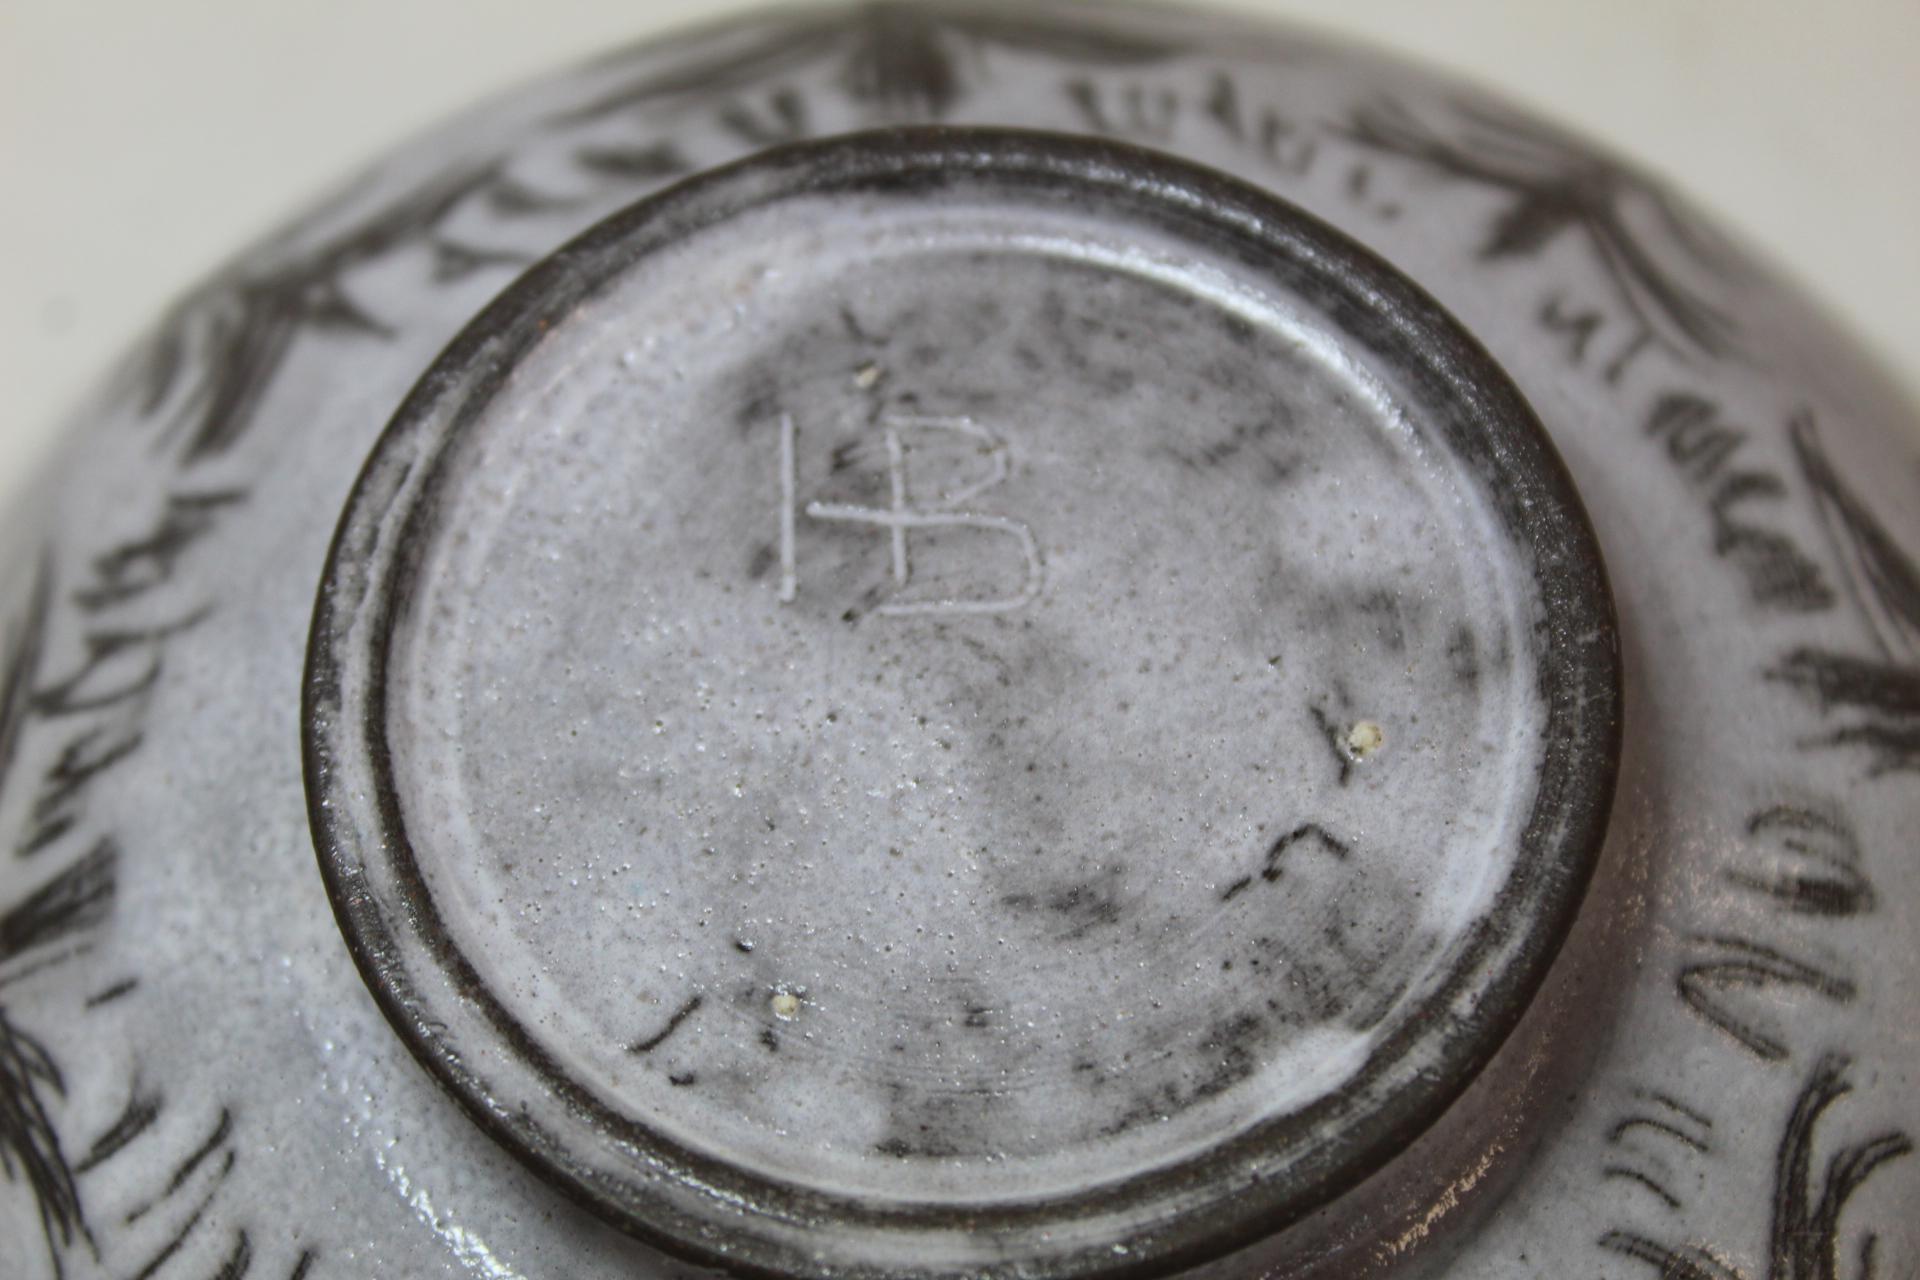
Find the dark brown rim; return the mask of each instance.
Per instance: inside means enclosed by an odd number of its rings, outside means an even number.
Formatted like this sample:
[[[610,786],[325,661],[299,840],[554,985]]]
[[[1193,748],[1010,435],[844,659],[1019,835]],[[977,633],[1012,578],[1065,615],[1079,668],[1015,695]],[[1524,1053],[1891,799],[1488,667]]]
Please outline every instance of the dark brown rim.
[[[1358,243],[1272,195],[1189,162],[1066,134],[914,127],[783,146],[689,180],[610,217],[528,271],[476,317],[426,372],[376,443],[345,507],[318,590],[303,690],[303,750],[310,819],[322,875],[348,946],[369,988],[410,1050],[488,1134],[579,1203],[642,1240],[695,1262],[761,1276],[954,1275],[950,1267],[905,1268],[823,1256],[803,1244],[816,1232],[897,1237],[962,1229],[1030,1243],[969,1274],[1160,1276],[1281,1230],[1385,1164],[1443,1112],[1512,1031],[1568,932],[1603,842],[1618,767],[1621,693],[1614,610],[1598,545],[1571,480],[1529,405],[1490,355],[1426,293]],[[1474,478],[1509,538],[1533,554],[1540,612],[1535,641],[1548,724],[1536,798],[1513,874],[1452,962],[1449,978],[1342,1090],[1293,1115],[1274,1118],[1192,1160],[1070,1196],[978,1207],[875,1205],[759,1177],[680,1146],[612,1108],[564,1070],[491,992],[445,928],[415,861],[392,777],[386,737],[385,662],[447,446],[481,411],[524,353],[557,321],[642,257],[745,211],[798,195],[933,192],[965,182],[1007,200],[1073,201],[1198,242],[1304,299],[1370,353],[1431,411],[1437,432]],[[1122,1238],[1050,1252],[1037,1249],[1040,1230],[1176,1196],[1202,1202]],[[502,1080],[539,1083],[540,1110]]]

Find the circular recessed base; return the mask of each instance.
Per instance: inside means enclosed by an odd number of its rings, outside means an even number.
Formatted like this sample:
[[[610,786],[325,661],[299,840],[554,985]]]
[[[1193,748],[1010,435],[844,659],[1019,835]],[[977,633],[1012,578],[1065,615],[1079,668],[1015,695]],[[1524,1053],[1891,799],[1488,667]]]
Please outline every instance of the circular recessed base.
[[[1430,299],[1358,247],[1275,199],[1173,161],[1072,139],[914,130],[787,148],[702,178],[616,216],[524,276],[443,355],[381,439],[345,512],[314,622],[306,723],[314,829],[336,908],[365,975],[408,1044],[498,1139],[602,1214],[669,1249],[738,1268],[792,1275],[1080,1274],[1173,1267],[1281,1227],[1387,1160],[1458,1093],[1516,1020],[1561,938],[1600,843],[1616,758],[1617,675],[1608,594],[1590,530],[1539,425],[1497,367]]]

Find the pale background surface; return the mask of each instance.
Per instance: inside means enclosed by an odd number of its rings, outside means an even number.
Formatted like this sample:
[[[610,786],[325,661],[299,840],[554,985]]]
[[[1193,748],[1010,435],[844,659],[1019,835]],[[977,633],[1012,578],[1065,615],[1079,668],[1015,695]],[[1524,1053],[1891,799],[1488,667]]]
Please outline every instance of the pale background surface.
[[[748,5],[678,0],[0,0],[0,493],[11,490],[86,389],[179,291],[399,139],[514,81],[633,38]],[[1914,390],[1920,383],[1920,0],[1240,0],[1233,8],[1296,17],[1450,69],[1590,134],[1673,179],[1725,225],[1800,278]]]

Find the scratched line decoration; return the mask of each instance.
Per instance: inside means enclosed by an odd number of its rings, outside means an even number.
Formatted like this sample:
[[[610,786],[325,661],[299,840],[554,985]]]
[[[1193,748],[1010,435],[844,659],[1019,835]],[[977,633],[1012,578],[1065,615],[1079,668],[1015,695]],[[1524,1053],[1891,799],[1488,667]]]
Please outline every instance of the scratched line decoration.
[[[1834,958],[1808,955],[1798,942],[1765,942],[1727,932],[1690,937],[1676,973],[1675,989],[1684,1007],[1764,1062],[1784,1062],[1792,1056],[1792,1046],[1779,1016],[1781,1001],[1809,996],[1836,1006],[1851,1005],[1860,996],[1857,982]],[[1768,805],[1748,817],[1738,860],[1721,872],[1721,879],[1736,892],[1754,896],[1771,908],[1775,920],[1840,920],[1868,914],[1878,905],[1874,887],[1863,869],[1857,838],[1836,804],[1825,802]]]
[[[1829,1054],[1818,1062],[1804,1084],[1782,1129],[1775,1160],[1765,1280],[1835,1280],[1840,1275],[1843,1234],[1842,1214],[1850,1200],[1881,1167],[1913,1152],[1914,1142],[1906,1133],[1892,1129],[1835,1149],[1816,1186],[1813,1169],[1816,1132],[1827,1111],[1854,1089],[1846,1074],[1851,1063],[1845,1055]],[[1633,1231],[1611,1230],[1599,1239],[1600,1247],[1655,1267],[1662,1280],[1749,1280],[1718,1251],[1697,1243],[1669,1244]],[[1874,1276],[1878,1236],[1870,1230],[1860,1234],[1857,1250],[1859,1274],[1864,1280]]]
[[[430,177],[366,216],[315,240],[312,223],[297,225],[181,301],[167,314],[122,380],[126,401],[182,471],[227,454],[247,435],[296,343],[305,334],[347,334],[385,343],[398,331],[357,302],[346,284],[351,274],[416,246],[432,251],[434,284],[454,284],[484,269],[516,269],[527,261],[522,253],[464,243],[445,230],[457,213],[476,204],[493,219],[507,221],[571,208],[571,198],[530,188],[496,159],[458,165]],[[166,644],[208,617],[210,603],[162,623],[116,624],[113,613],[171,582],[182,559],[248,497],[244,486],[173,491],[147,531],[92,556],[89,575],[65,597],[84,614],[103,619],[84,633],[82,661],[54,679],[42,678],[47,627],[56,605],[52,551],[43,556],[27,609],[6,634],[0,681],[0,783],[4,785],[31,722],[77,722],[38,782],[14,853],[36,857],[61,845],[82,821],[84,796],[94,780],[140,749],[147,696],[162,676]],[[83,1244],[97,1258],[101,1248],[82,1209],[81,1182],[140,1138],[161,1112],[158,1096],[130,1103],[120,1126],[87,1145],[79,1166],[69,1167],[47,1099],[63,1097],[67,1080],[40,1039],[5,1021],[6,1053],[0,1084],[0,1141],[9,1178],[22,1178],[35,1197],[57,1273],[64,1253]],[[71,942],[108,922],[120,845],[110,832],[0,915],[0,983],[10,983],[75,954]],[[199,1195],[199,1202],[136,1270],[145,1275],[167,1262],[200,1226],[235,1162],[232,1112],[221,1106],[213,1139],[176,1163],[156,1198],[121,1227],[132,1229],[172,1197]],[[574,158],[580,171],[613,187],[662,181],[685,166],[668,142],[657,142],[630,152],[584,150]],[[239,1276],[253,1267],[253,1245],[242,1230],[218,1274]],[[103,1007],[135,991],[137,978],[124,978],[87,1000],[87,1009]],[[292,1274],[304,1277],[318,1255],[302,1251]]]
[[[1879,902],[1873,886],[1862,869],[1859,841],[1836,804],[1811,805],[1795,803],[1771,805],[1753,814],[1747,821],[1750,856],[1746,863],[1722,873],[1726,880],[1737,888],[1761,895],[1792,916],[1847,918],[1872,912]]]
[[[1683,1198],[1671,1188],[1680,1184],[1673,1161],[1708,1155],[1713,1151],[1714,1121],[1700,1110],[1659,1090],[1636,1088],[1632,1094],[1641,1106],[1616,1122],[1607,1132],[1606,1163],[1602,1169],[1602,1181],[1617,1180],[1629,1183],[1652,1195],[1665,1208],[1678,1213],[1686,1207]]]
[[[141,748],[146,715],[171,643],[206,620],[215,604],[174,605],[161,622],[131,611],[164,597],[186,555],[248,497],[243,486],[168,493],[145,531],[94,553],[78,583],[57,592],[51,550],[44,557],[26,610],[8,633],[0,685],[0,785],[7,785],[34,725],[63,734],[28,798],[13,854],[33,860],[68,858],[0,912],[0,985],[85,953],[87,936],[110,922],[122,842],[110,831],[80,839],[92,784]],[[213,1100],[218,1117],[192,1147],[171,1158],[152,1149],[169,1106],[164,1092],[129,1079],[124,1109],[104,1131],[77,1140],[60,1132],[58,1116],[72,1079],[42,1041],[0,1012],[0,1165],[31,1192],[54,1275],[63,1277],[78,1264],[152,1277],[215,1230],[230,1237],[213,1275],[235,1280],[253,1270],[257,1251],[247,1229],[221,1223],[216,1203],[238,1160],[232,1111]],[[498,198],[515,190],[490,169],[436,180],[310,251],[277,260],[272,249],[243,262],[175,308],[137,363],[130,387],[139,421],[157,424],[180,469],[224,454],[242,439],[300,334],[339,329],[388,339],[392,332],[352,302],[342,283],[347,272],[430,236],[459,203],[480,192]],[[114,1223],[96,1223],[87,1214],[87,1183],[125,1160],[132,1160],[154,1184],[144,1199]],[[82,621],[79,659],[49,677],[45,632],[57,606],[69,606]],[[126,976],[85,1000],[84,1013],[107,1007],[137,990],[138,979]],[[290,1265],[304,1277],[318,1255],[307,1249]]]
[[[1789,435],[1802,477],[1815,496],[1828,541],[1840,566],[1845,592],[1867,627],[1873,651],[1860,654],[1807,645],[1789,652],[1771,674],[1815,699],[1824,714],[1841,723],[1818,740],[1824,745],[1865,751],[1870,775],[1920,769],[1920,569],[1838,470],[1823,446],[1814,415],[1802,411],[1789,424]]]
[[[1695,367],[1742,354],[1739,309],[1728,301],[1744,267],[1653,181],[1563,135],[1472,102],[1420,117],[1390,99],[1346,109],[1330,129],[1267,107],[1227,73],[1127,79],[1215,47],[1113,14],[1092,21],[958,3],[875,5],[785,15],[687,42],[671,67],[620,77],[618,62],[602,65],[602,91],[539,126],[588,190],[549,190],[513,170],[526,139],[430,175],[369,214],[342,221],[338,208],[275,239],[175,306],[124,375],[122,403],[177,473],[235,455],[300,343],[318,338],[391,345],[409,323],[356,297],[354,275],[415,251],[434,287],[520,269],[530,254],[486,243],[485,230],[546,216],[590,222],[595,200],[638,195],[726,156],[697,152],[696,116],[740,150],[813,135],[825,113],[791,79],[826,80],[871,123],[959,118],[1023,54],[1073,63],[1065,78],[1047,83],[1088,130],[1169,145],[1178,108],[1288,175],[1303,172],[1334,135],[1483,189],[1502,202],[1474,247],[1486,264],[1531,262],[1574,243],[1600,264],[1619,297],[1608,318]],[[172,643],[204,621],[216,601],[193,601],[158,622],[115,612],[191,577],[192,552],[248,503],[247,484],[200,477],[167,495],[144,531],[96,550],[50,549],[0,640],[0,791],[27,790],[0,854],[27,877],[0,899],[0,1171],[35,1206],[54,1273],[308,1280],[330,1260],[315,1248],[274,1246],[284,1224],[232,1222],[218,1199],[236,1180],[251,1118],[175,1082],[121,1076],[99,1127],[62,1126],[87,1064],[60,1060],[50,1015],[9,996],[35,974],[82,956],[115,917],[120,868],[144,853],[131,834],[86,823],[88,788],[142,748],[141,722]],[[1790,458],[1775,470],[1705,396],[1674,391],[1643,424],[1705,512],[1712,550],[1761,610],[1812,615],[1848,602],[1868,624],[1861,645],[1793,648],[1765,674],[1816,706],[1824,722],[1807,747],[1853,754],[1871,777],[1920,769],[1920,571],[1828,455],[1810,413],[1793,419]],[[1806,1076],[1779,1136],[1764,1274],[1768,1280],[1823,1280],[1884,1269],[1874,1233],[1843,1220],[1859,1188],[1913,1149],[1909,1135],[1893,1129],[1848,1140],[1821,1167],[1815,1139],[1845,1118],[1848,1059],[1829,1054]],[[1779,941],[1702,928],[1662,979],[1698,1020],[1760,1059],[1800,1073],[1815,1046],[1795,1044],[1781,1001],[1852,1004],[1859,987],[1834,957]],[[1852,829],[1838,807],[1794,801],[1753,813],[1742,860],[1714,874],[1781,922],[1851,919],[1877,907]],[[1690,1191],[1670,1170],[1724,1146],[1707,1114],[1688,1100],[1649,1092],[1607,1132],[1600,1177],[1656,1214],[1681,1214]],[[1678,1227],[1606,1234],[1605,1251],[1679,1280],[1750,1280]],[[1312,822],[1283,835],[1222,896],[1263,891],[1301,858],[1347,859],[1352,847]],[[1804,483],[1814,496],[1831,553],[1819,562],[1768,520]],[[108,1020],[144,993],[139,975],[102,972],[71,1013]],[[147,1185],[125,1213],[102,1217],[89,1185],[137,1165]],[[1079,930],[1108,908],[1100,891],[1076,891],[1027,903]],[[636,1029],[631,1053],[651,1053],[700,1011],[698,995],[662,1022]],[[1565,316],[1551,297],[1540,319],[1585,348],[1601,313]],[[78,661],[49,650],[50,623],[69,609],[80,619]],[[1344,723],[1316,706],[1314,720],[1345,777]],[[1239,1032],[1222,1025],[1207,1043],[1232,1061]],[[983,1025],[1007,1011],[969,1003],[965,1025]],[[1215,448],[1256,448],[1238,435]]]
[[[355,301],[344,283],[348,274],[416,244],[432,247],[436,282],[453,282],[484,268],[524,266],[523,254],[453,240],[444,229],[457,212],[478,199],[492,215],[515,218],[567,209],[573,198],[540,190],[512,176],[498,156],[441,173],[344,230],[303,247],[307,228],[294,228],[181,301],[167,315],[129,372],[128,394],[143,421],[154,422],[188,465],[223,455],[243,437],[299,335],[326,332],[389,340],[392,327]],[[1189,50],[1191,43],[1109,22],[1096,30],[1077,22],[961,4],[925,5],[884,2],[757,24],[745,41],[726,40],[714,54],[624,84],[561,116],[561,128],[583,125],[630,109],[655,105],[708,108],[747,145],[762,146],[810,135],[804,97],[790,87],[774,89],[761,109],[735,99],[741,91],[823,59],[838,59],[840,85],[853,101],[871,108],[875,123],[942,117],[975,87],[981,52],[992,49],[1049,55],[1093,66],[1137,66],[1164,61]],[[672,140],[652,137],[630,145],[583,144],[572,157],[581,171],[616,182],[659,183],[694,167]]]
[[[428,241],[454,211],[475,194],[490,195],[498,209],[508,212],[532,198],[502,177],[498,164],[485,164],[443,175],[401,198],[375,216],[302,251],[268,247],[187,296],[167,314],[133,368],[129,390],[142,420],[159,423],[163,440],[178,447],[182,464],[193,464],[228,452],[245,434],[298,336],[309,331],[342,332],[390,339],[391,328],[357,304],[343,286],[344,275],[411,244]],[[476,254],[453,245],[444,260],[464,267],[476,263]],[[298,239],[298,229],[282,238],[283,243]]]
[[[1579,235],[1607,274],[1645,338],[1677,354],[1719,359],[1738,353],[1739,325],[1726,304],[1709,293],[1708,282],[1726,283],[1743,272],[1731,249],[1658,183],[1577,139],[1502,108],[1472,100],[1456,100],[1444,125],[1422,119],[1394,98],[1383,97],[1354,109],[1339,130],[1354,142],[1505,193],[1510,203],[1493,220],[1478,251],[1483,262],[1537,257],[1562,234]]]
[[[10,1181],[24,1181],[34,1198],[47,1248],[55,1260],[56,1275],[60,1251],[91,1241],[74,1176],[48,1112],[48,1095],[65,1096],[65,1079],[43,1045],[11,1021],[4,1006],[0,1006],[0,1168]]]
[[[0,989],[89,951],[87,937],[110,921],[122,848],[111,831],[75,845],[92,784],[140,749],[150,697],[163,676],[167,647],[211,615],[214,601],[177,609],[171,619],[126,621],[122,611],[160,597],[190,553],[249,498],[244,484],[168,492],[145,530],[92,554],[78,583],[58,588],[53,548],[42,556],[26,606],[0,639],[0,788],[7,787],[34,724],[65,733],[33,786],[12,853],[38,862],[71,845],[81,851],[0,911]],[[432,284],[453,285],[484,269],[518,269],[524,254],[455,240],[446,227],[461,210],[475,207],[499,224],[572,209],[577,197],[531,188],[497,159],[448,167],[336,231],[315,238],[317,219],[297,225],[184,299],[171,310],[121,379],[124,401],[182,473],[227,454],[246,437],[296,344],[304,335],[341,334],[390,343],[399,330],[355,301],[348,277],[410,248],[433,253]],[[217,1223],[216,1202],[239,1160],[233,1111],[215,1098],[208,1136],[170,1161],[144,1150],[167,1106],[164,1096],[129,1080],[127,1106],[107,1131],[76,1142],[59,1133],[58,1112],[71,1080],[43,1041],[13,1021],[0,1006],[0,1168],[34,1197],[54,1275],[66,1275],[78,1258],[100,1267],[130,1260],[129,1274],[153,1276]],[[123,1157],[158,1162],[158,1181],[149,1196],[120,1222],[95,1225],[85,1211],[85,1183]],[[587,151],[575,157],[576,169],[610,191],[659,182],[673,169]],[[49,676],[48,624],[63,605],[84,618],[79,661]],[[214,1274],[233,1280],[255,1269],[257,1249],[247,1230],[220,1226],[233,1240]],[[137,991],[138,977],[123,977],[86,999],[83,1012],[105,1008]],[[320,1256],[308,1247],[290,1265],[293,1280],[305,1278]]]
[[[1839,599],[1822,568],[1774,518],[1791,497],[1787,476],[1769,462],[1755,457],[1751,430],[1728,419],[1717,402],[1692,392],[1669,391],[1658,397],[1644,424],[1644,436],[1659,446],[1710,520],[1712,554],[1737,569],[1752,604],[1771,613],[1812,614],[1832,609]]]
[[[432,283],[452,285],[481,270],[518,268],[524,254],[457,241],[445,229],[457,212],[474,206],[500,223],[570,209],[574,198],[538,191],[510,175],[503,160],[451,166],[338,230],[314,239],[313,222],[297,225],[175,305],[122,377],[123,400],[182,472],[227,454],[246,437],[297,342],[307,334],[344,334],[389,343],[399,330],[355,301],[347,284],[351,274],[416,246],[433,253]],[[178,609],[170,620],[122,621],[122,612],[170,587],[189,553],[248,500],[246,486],[185,487],[165,495],[147,529],[91,555],[79,583],[58,590],[52,548],[43,555],[25,608],[0,640],[0,785],[7,786],[34,724],[65,732],[33,787],[12,847],[15,857],[52,858],[83,828],[86,796],[96,780],[139,750],[151,694],[163,676],[167,647],[209,617],[214,602]],[[215,1203],[238,1159],[233,1111],[214,1099],[210,1137],[170,1162],[143,1150],[167,1103],[130,1080],[127,1107],[109,1130],[76,1143],[59,1133],[58,1110],[71,1081],[44,1042],[10,1019],[0,1004],[0,1167],[34,1197],[54,1274],[65,1275],[78,1255],[97,1265],[132,1259],[131,1275],[154,1275],[215,1224]],[[111,832],[94,834],[75,856],[0,912],[0,989],[85,953],[88,935],[110,922],[121,843]],[[162,1161],[158,1184],[146,1200],[109,1231],[88,1220],[85,1182],[123,1156]],[[85,618],[80,660],[49,677],[46,632],[63,604]],[[611,189],[662,180],[665,172],[589,154],[575,158],[579,170]],[[242,1227],[214,1274],[231,1280],[255,1269],[256,1245]],[[138,990],[138,978],[126,976],[86,999],[84,1012],[104,1008]],[[306,1277],[320,1255],[305,1248],[292,1263],[291,1277]]]
[[[990,49],[1041,54],[1093,66],[1138,66],[1165,60],[1187,50],[1191,43],[1157,32],[1135,31],[1113,15],[1100,25],[982,5],[881,0],[850,10],[830,9],[758,24],[712,53],[621,84],[561,117],[570,123],[594,120],[631,109],[699,102],[761,86],[826,58],[837,61],[836,82],[852,101],[869,109],[876,124],[940,119],[980,84],[980,55]],[[735,107],[731,118],[748,140],[764,144],[800,136],[806,131],[803,101],[791,88],[773,91],[774,122],[762,126]]]
[[[1790,991],[1807,992],[1838,1005],[1852,1004],[1859,992],[1852,979],[1774,947],[1734,936],[1718,935],[1695,938],[1678,974],[1677,987],[1684,1005],[1766,1062],[1780,1062],[1792,1056],[1785,1034],[1763,1010],[1761,996],[1776,998]]]
[[[50,1099],[65,1098],[67,1081],[43,1043],[12,1020],[4,1003],[0,1003],[0,1169],[11,1183],[23,1183],[33,1198],[47,1249],[57,1261],[60,1250],[92,1241],[73,1173],[50,1111]],[[40,955],[72,933],[98,923],[110,905],[113,889],[111,850],[54,877],[0,914],[0,992],[30,972]],[[39,667],[52,598],[51,558],[42,555],[24,615],[12,620],[0,656],[0,793],[5,789],[32,706],[32,685]]]

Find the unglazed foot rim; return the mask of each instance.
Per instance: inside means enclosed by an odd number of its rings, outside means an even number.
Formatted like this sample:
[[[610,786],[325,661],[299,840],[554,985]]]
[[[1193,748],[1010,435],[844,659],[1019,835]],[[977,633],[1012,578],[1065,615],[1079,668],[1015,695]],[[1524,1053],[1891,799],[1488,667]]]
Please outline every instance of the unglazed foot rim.
[[[1564,937],[1602,842],[1618,759],[1619,665],[1606,574],[1579,499],[1531,410],[1500,368],[1437,303],[1367,250],[1277,198],[1184,162],[1106,143],[1011,131],[909,129],[788,146],[696,178],[610,218],[519,278],[434,363],[375,446],[343,514],[316,603],[303,708],[309,807],[327,890],[363,977],[409,1048],[492,1136],[567,1193],[632,1233],[691,1260],[777,1276],[1163,1273],[1277,1231],[1388,1162],[1470,1082],[1521,1014]]]

